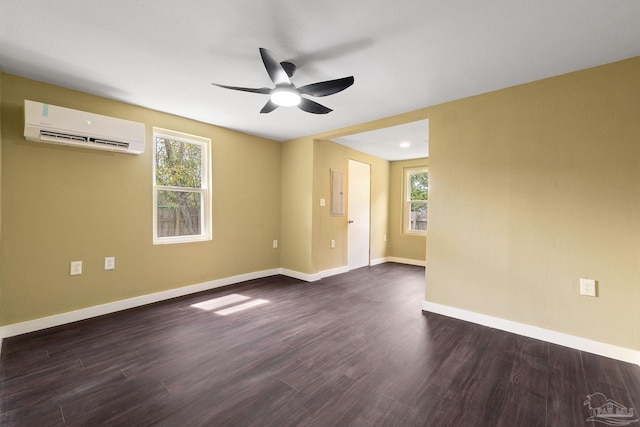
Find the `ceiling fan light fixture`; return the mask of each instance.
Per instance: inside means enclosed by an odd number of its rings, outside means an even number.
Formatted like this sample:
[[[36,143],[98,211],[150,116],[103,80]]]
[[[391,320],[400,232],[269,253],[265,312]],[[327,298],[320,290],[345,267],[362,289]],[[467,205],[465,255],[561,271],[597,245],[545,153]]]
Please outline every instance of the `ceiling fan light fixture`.
[[[281,106],[296,106],[302,111],[314,114],[327,114],[333,110],[308,98],[301,98],[302,94],[314,97],[323,97],[343,91],[354,83],[354,77],[352,76],[309,84],[298,88],[289,80],[295,70],[295,65],[288,62],[279,62],[272,52],[264,48],[259,48],[260,54],[267,73],[275,88],[264,87],[254,88],[231,86],[214,83],[212,85],[231,90],[270,95],[269,100],[260,111],[260,113],[269,113]]]
[[[296,89],[288,87],[280,87],[272,90],[270,94],[271,98],[271,101],[279,106],[297,106],[301,102],[301,98],[300,94]]]

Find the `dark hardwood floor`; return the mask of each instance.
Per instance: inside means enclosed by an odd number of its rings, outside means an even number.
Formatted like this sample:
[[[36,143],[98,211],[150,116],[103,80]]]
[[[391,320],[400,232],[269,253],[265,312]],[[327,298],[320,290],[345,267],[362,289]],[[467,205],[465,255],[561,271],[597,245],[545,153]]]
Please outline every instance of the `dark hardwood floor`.
[[[591,414],[584,402],[588,394],[599,392],[630,409],[640,410],[640,367],[421,311],[424,286],[424,268],[395,264],[383,264],[308,283],[276,276],[5,340],[0,367],[0,426],[112,425],[129,426],[562,426],[605,425],[586,421]],[[215,312],[248,303],[256,305],[234,313]],[[191,306],[206,300],[211,311]]]

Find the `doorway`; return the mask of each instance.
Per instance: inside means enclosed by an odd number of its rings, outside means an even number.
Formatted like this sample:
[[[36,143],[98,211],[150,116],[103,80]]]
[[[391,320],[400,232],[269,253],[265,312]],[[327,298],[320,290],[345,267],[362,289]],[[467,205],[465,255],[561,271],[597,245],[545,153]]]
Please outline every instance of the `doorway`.
[[[348,258],[347,262],[349,270],[351,270],[369,265],[370,261],[370,183],[371,165],[349,159],[348,172],[348,237],[347,241],[348,249]]]

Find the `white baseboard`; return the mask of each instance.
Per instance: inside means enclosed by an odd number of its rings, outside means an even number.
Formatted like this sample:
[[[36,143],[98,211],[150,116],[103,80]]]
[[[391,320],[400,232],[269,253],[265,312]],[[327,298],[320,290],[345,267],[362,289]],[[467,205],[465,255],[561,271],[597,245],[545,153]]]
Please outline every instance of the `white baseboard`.
[[[322,277],[320,273],[310,274],[298,272],[297,271],[280,268],[279,270],[279,274],[305,281],[312,282],[320,280]]]
[[[0,327],[0,339],[36,331],[112,313],[182,296],[217,288],[250,280],[281,274],[280,268],[238,275],[230,277],[206,282],[126,299],[73,311],[4,326]]]
[[[575,349],[635,364],[640,365],[640,351],[617,346],[546,329],[486,315],[423,300],[422,310],[497,329],[516,334]]]
[[[373,266],[381,264],[388,262],[388,260],[385,256],[385,258],[371,259],[370,262],[370,266]]]

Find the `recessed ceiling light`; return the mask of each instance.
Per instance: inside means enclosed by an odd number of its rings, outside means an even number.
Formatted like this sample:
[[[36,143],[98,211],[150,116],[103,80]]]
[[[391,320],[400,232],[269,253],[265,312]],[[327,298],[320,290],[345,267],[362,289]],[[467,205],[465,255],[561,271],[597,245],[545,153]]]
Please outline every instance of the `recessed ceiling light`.
[[[410,147],[411,143],[409,142],[403,142],[399,144],[401,148],[406,148]]]

